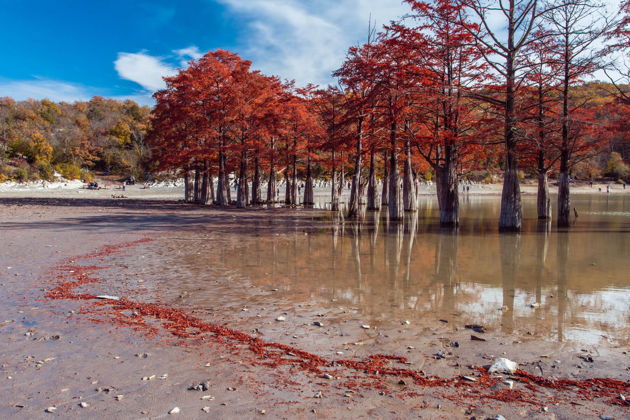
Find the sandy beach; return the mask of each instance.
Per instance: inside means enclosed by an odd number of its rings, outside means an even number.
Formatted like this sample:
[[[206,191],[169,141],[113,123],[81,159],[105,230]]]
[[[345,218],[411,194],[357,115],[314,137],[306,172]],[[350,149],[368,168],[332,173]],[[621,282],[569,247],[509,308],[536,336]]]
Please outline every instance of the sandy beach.
[[[630,408],[620,396],[628,397],[630,368],[628,349],[613,342],[608,347],[586,348],[569,342],[562,346],[533,338],[514,340],[498,331],[477,332],[465,327],[466,319],[428,320],[422,323],[406,323],[403,318],[367,328],[359,315],[341,309],[335,312],[308,301],[295,308],[273,297],[273,286],[247,285],[255,299],[247,302],[229,291],[244,286],[219,276],[213,279],[217,297],[208,307],[200,307],[184,295],[175,295],[152,263],[165,243],[185,242],[186,238],[201,231],[210,231],[205,253],[233,247],[249,224],[273,222],[273,234],[287,235],[286,225],[308,228],[316,211],[278,209],[237,211],[187,205],[178,202],[180,189],[127,187],[124,200],[110,197],[124,194],[119,190],[7,191],[0,193],[0,287],[1,376],[0,381],[0,417],[7,418],[193,418],[418,418],[537,418],[544,419],[597,418],[628,418]],[[490,375],[486,369],[497,356],[519,361],[521,370],[514,374]],[[476,193],[499,193],[497,185]],[[525,194],[535,192],[535,186],[524,186]],[[613,193],[624,193],[622,186],[614,186]],[[573,190],[592,192],[588,185]],[[434,357],[441,350],[446,357]]]

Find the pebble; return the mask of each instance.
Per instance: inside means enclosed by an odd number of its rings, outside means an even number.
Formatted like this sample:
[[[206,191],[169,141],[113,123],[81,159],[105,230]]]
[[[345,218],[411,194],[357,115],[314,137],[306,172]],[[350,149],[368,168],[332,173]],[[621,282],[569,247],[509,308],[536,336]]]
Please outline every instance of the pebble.
[[[210,395],[205,395],[201,397],[201,400],[214,400],[215,398],[214,396]]]
[[[513,389],[514,385],[514,381],[510,380],[507,380],[503,382],[504,384],[508,386],[509,389]]]
[[[322,398],[323,396],[323,395],[321,391],[318,391],[314,396],[314,398]]]
[[[116,296],[104,295],[100,295],[95,297],[98,299],[111,300],[120,300],[120,297]]]
[[[46,407],[45,412],[50,413],[54,413],[56,411],[56,407],[52,406],[47,408]]]
[[[370,325],[361,325],[361,328],[364,329],[369,329],[371,328]]]
[[[121,401],[124,397],[124,395],[116,395],[115,398],[117,401]]]
[[[615,419],[611,416],[605,415],[600,415],[599,419],[600,418],[602,420],[613,420]]]
[[[79,405],[80,407],[85,408],[89,407],[89,404],[85,402],[81,402]]]
[[[205,406],[207,407],[203,407],[201,410],[206,413],[209,413],[211,409],[209,408],[211,407]]]
[[[332,375],[328,374],[323,374],[321,377],[321,378],[330,380],[335,378]]]
[[[168,414],[179,414],[181,410],[180,409],[179,407],[175,407],[169,411]]]
[[[286,317],[282,316],[280,316],[276,318],[276,321],[280,321],[279,322],[287,320],[286,319]]]
[[[319,327],[323,327],[324,325],[323,323],[319,321],[315,321],[314,323],[313,321],[313,325]]]
[[[472,382],[476,382],[477,380],[476,378],[468,376],[463,376],[462,378],[465,380]]]

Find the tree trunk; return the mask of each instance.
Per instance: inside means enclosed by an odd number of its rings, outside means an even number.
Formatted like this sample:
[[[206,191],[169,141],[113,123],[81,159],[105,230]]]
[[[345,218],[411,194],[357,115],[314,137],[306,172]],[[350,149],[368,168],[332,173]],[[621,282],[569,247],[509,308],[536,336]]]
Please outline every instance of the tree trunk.
[[[569,88],[570,82],[569,63],[568,41],[565,41],[565,53],[564,68],[563,89],[562,96],[563,100],[562,127],[562,141],[560,153],[560,167],[558,197],[558,218],[557,223],[558,227],[570,227],[570,202],[569,171],[570,150],[569,141],[569,119],[570,115],[569,106]]]
[[[459,211],[458,188],[458,177],[454,163],[447,161],[444,166],[436,167],[436,186],[438,201],[440,212],[440,225],[447,227],[455,227],[459,225]]]
[[[368,179],[367,198],[367,210],[373,211],[378,209],[377,204],[377,189],[375,167],[375,154],[374,147],[372,147],[370,153],[370,166]]]
[[[220,150],[218,159],[219,169],[217,188],[216,201],[217,205],[221,206],[225,206],[229,204],[228,197],[227,193],[229,188],[227,176],[225,172],[225,156],[223,150]]]
[[[261,204],[261,183],[260,166],[259,153],[257,150],[256,156],[254,162],[255,167],[254,170],[254,176],[252,184],[252,193],[251,202],[253,205],[257,205]]]
[[[403,220],[403,209],[401,197],[400,179],[399,178],[397,150],[397,126],[395,122],[392,122],[391,126],[390,139],[391,143],[390,158],[389,187],[389,219],[393,221]]]
[[[274,154],[275,146],[275,140],[276,139],[272,138],[271,143],[271,154],[270,163],[269,176],[267,190],[267,203],[272,204],[277,201],[276,190],[277,186],[276,185],[275,160],[275,152]]]
[[[306,206],[310,206],[314,205],[314,192],[312,175],[311,168],[311,164],[310,149],[307,158],[307,169],[305,187],[303,203]]]
[[[292,193],[290,173],[290,165],[287,165],[284,175],[285,183],[285,204],[289,205],[293,204],[291,200],[292,198]]]
[[[228,203],[230,206],[233,202],[232,197],[232,184],[229,179],[229,177],[227,177],[226,186],[226,194]]]
[[[186,170],[184,174],[184,198],[185,202],[190,202],[192,201],[193,193],[193,187],[192,183],[193,183],[192,179],[190,175],[190,171]]]
[[[237,199],[236,206],[239,208],[245,208],[249,205],[248,188],[247,156],[247,151],[243,151],[241,154],[240,171],[238,183],[237,195]]]
[[[505,169],[501,203],[501,209],[499,227],[501,231],[520,231],[522,223],[522,208],[520,188],[518,176],[518,163],[516,155],[516,145],[515,132],[516,126],[515,103],[514,80],[515,76],[514,63],[514,57],[513,53],[508,53],[506,60],[506,85],[505,118],[504,135],[506,151],[506,165]],[[509,31],[511,35],[509,40],[510,48],[513,48],[513,32]]]
[[[384,174],[382,182],[381,202],[381,206],[387,206],[389,201],[389,161],[387,152],[385,152],[383,157],[384,169]]]
[[[558,219],[557,223],[558,227],[570,227],[570,195],[569,176],[567,159],[561,158],[561,164],[559,176],[558,203]]]
[[[362,134],[363,119],[359,117],[357,125],[357,138],[356,149],[355,166],[352,181],[350,198],[348,210],[348,218],[356,217],[358,213],[361,190],[360,181],[361,183],[362,145],[362,140],[363,132]]]
[[[340,198],[343,194],[343,190],[345,181],[344,162],[343,150],[340,155],[340,170],[339,175],[338,194]]]
[[[202,175],[202,180],[200,196],[200,204],[206,205],[208,203],[209,199],[210,178],[209,171],[209,166],[208,161],[204,161],[204,169]]]
[[[215,191],[214,180],[212,175],[210,171],[209,173],[209,186],[210,190],[209,203],[214,203],[216,198]]]
[[[335,152],[333,149],[332,154],[332,160],[331,183],[331,211],[339,211],[339,193],[337,185],[337,174],[336,169]]]
[[[200,203],[201,197],[200,198],[201,188],[201,174],[199,170],[195,168],[194,177],[194,192],[193,197],[194,195],[193,201],[196,203]]]
[[[297,195],[297,152],[296,154],[297,148],[297,137],[294,137],[293,145],[292,166],[292,171],[291,194],[291,204],[298,205],[299,201]]]
[[[546,169],[539,172],[538,177],[537,209],[538,219],[542,220],[551,218],[551,201],[549,193],[548,178]]]
[[[411,164],[411,149],[410,140],[406,138],[405,145],[405,152],[406,156],[404,168],[403,195],[404,210],[408,212],[413,212],[417,211],[417,198],[415,184]]]

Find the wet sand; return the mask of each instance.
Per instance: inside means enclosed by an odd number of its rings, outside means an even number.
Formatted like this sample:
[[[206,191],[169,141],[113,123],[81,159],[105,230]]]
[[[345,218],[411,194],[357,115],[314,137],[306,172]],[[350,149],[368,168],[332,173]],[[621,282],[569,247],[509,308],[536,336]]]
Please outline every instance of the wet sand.
[[[448,323],[432,320],[407,324],[401,318],[363,329],[364,320],[347,308],[333,310],[307,298],[295,308],[274,297],[273,285],[238,284],[234,277],[215,277],[215,300],[200,308],[193,298],[175,293],[147,261],[155,255],[155,243],[180,241],[184,248],[187,237],[209,227],[218,233],[246,231],[248,223],[266,224],[272,218],[280,236],[285,234],[282,225],[312,224],[313,212],[278,210],[217,210],[183,205],[173,201],[92,199],[0,198],[0,274],[0,328],[1,336],[0,416],[4,418],[161,418],[178,406],[181,418],[348,418],[485,418],[501,414],[508,418],[628,417],[628,408],[610,396],[587,401],[584,394],[528,385],[522,376],[515,378],[514,390],[532,395],[535,403],[519,401],[504,403],[487,395],[520,396],[507,393],[503,378],[487,390],[476,383],[491,379],[475,366],[489,365],[494,356],[504,356],[521,363],[523,371],[546,378],[580,380],[599,377],[628,381],[630,360],[625,348],[612,345],[595,350],[568,345],[561,347],[539,339],[509,340],[499,331],[471,332],[455,314]],[[264,341],[290,347],[295,359],[305,360],[314,355],[324,359],[361,361],[374,352],[409,357],[408,363],[384,362],[383,372],[394,367],[456,380],[444,387],[415,385],[413,378],[325,365],[318,372],[304,368],[300,363],[270,363],[245,345],[216,334],[171,328],[157,317],[145,316],[141,305],[134,311],[110,301],[46,298],[57,285],[74,281],[78,269],[93,266],[108,268],[86,272],[99,281],[76,288],[83,293],[123,296],[129,302],[154,302],[212,326],[225,326]],[[98,256],[81,258],[107,246],[145,238],[154,239]],[[230,248],[230,238],[209,240],[204,253]],[[246,285],[257,299],[246,300],[232,290]],[[189,386],[209,380],[208,391],[188,391]],[[594,355],[595,363],[584,362],[579,355]],[[477,382],[468,384],[461,376],[477,377]],[[482,336],[487,341],[470,341],[471,334]],[[55,413],[45,413],[45,408],[55,406]],[[433,358],[441,350],[447,357]],[[324,327],[312,325],[318,320]]]

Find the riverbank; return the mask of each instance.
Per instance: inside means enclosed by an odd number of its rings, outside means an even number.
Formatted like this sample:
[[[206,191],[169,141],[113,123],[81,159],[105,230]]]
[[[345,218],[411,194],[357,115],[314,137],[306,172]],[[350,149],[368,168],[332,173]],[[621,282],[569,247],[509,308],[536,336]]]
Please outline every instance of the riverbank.
[[[169,280],[159,277],[159,260],[177,261],[175,253],[193,233],[213,232],[203,253],[230,252],[238,241],[254,226],[268,227],[278,237],[315,224],[326,225],[309,211],[267,210],[244,211],[203,208],[165,200],[112,199],[96,196],[89,199],[45,198],[0,198],[2,290],[0,294],[0,332],[3,336],[0,416],[11,418],[85,417],[98,418],[161,418],[177,406],[183,418],[254,418],[265,415],[275,418],[407,418],[485,418],[501,414],[508,418],[569,418],[608,415],[622,419],[628,412],[616,394],[627,392],[627,384],[587,382],[594,377],[628,380],[629,355],[615,344],[597,349],[575,343],[555,344],[533,338],[514,337],[499,330],[480,332],[465,328],[469,321],[454,314],[448,319],[406,324],[406,318],[367,327],[361,314],[348,309],[324,310],[317,300],[293,307],[274,295],[277,285],[249,285],[237,276],[208,276],[217,297],[201,308],[182,291],[169,290]],[[482,367],[501,355],[521,363],[523,373],[507,378],[490,378]],[[189,295],[204,293],[199,279],[190,279]],[[552,380],[576,380],[561,391],[561,382],[544,383],[530,375]],[[188,387],[209,381],[207,391],[188,391]],[[375,351],[409,360],[384,357],[369,358]],[[232,291],[248,286],[247,300]],[[96,295],[119,296],[123,300],[93,299]],[[160,244],[177,244],[164,255]],[[486,341],[471,340],[472,334]]]

